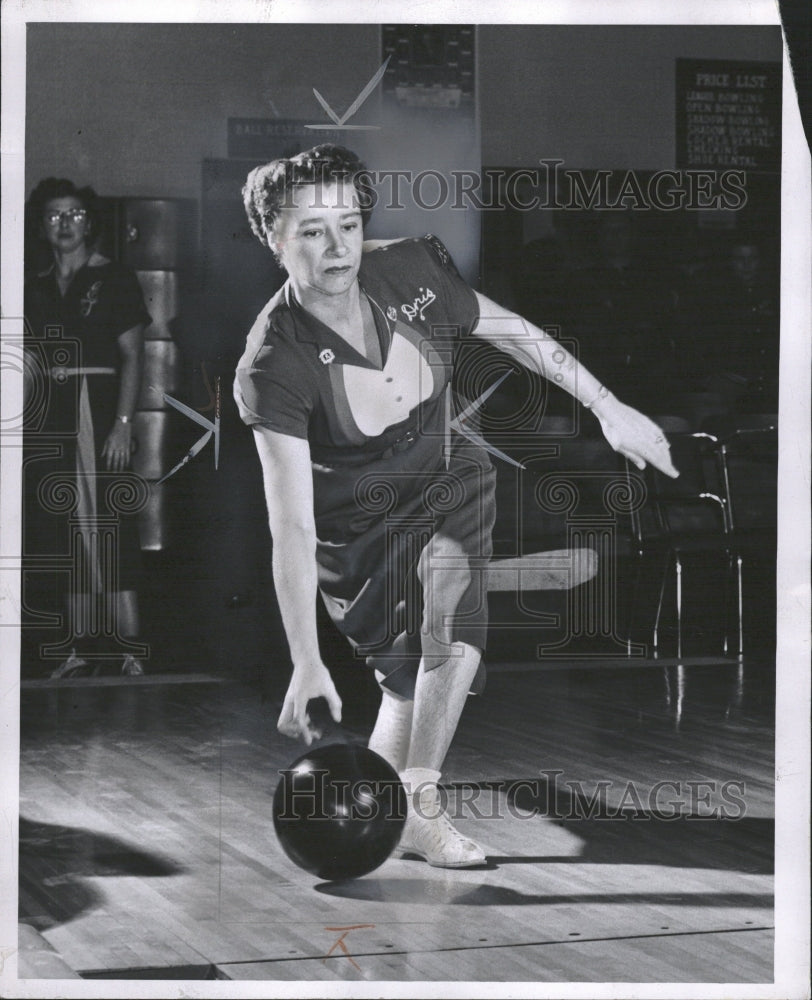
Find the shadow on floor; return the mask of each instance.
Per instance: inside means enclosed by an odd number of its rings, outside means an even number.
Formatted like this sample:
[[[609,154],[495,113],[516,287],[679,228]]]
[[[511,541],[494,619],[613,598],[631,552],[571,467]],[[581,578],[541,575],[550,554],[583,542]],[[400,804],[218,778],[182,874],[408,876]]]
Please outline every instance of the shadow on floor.
[[[584,844],[578,854],[559,857],[539,856],[499,857],[498,864],[552,863],[653,865],[738,871],[755,874],[773,874],[775,822],[772,817],[747,817],[740,784],[726,788],[706,782],[655,786],[644,794],[633,787],[623,790],[622,801],[615,805],[593,792],[591,796],[566,788],[544,777],[465,783],[459,812],[454,813],[453,798],[449,809],[452,820],[470,816],[482,824],[481,839],[490,844],[499,844],[497,820],[536,824],[545,819],[577,836]],[[526,846],[543,843],[543,828],[528,825],[523,841]],[[486,794],[486,799],[472,798],[470,788]]]
[[[602,904],[606,905],[629,904],[705,907],[758,908],[771,909],[774,897],[769,893],[707,892],[703,893],[621,892],[557,894],[527,893],[505,886],[479,885],[465,892],[457,883],[446,884],[430,879],[406,878],[375,878],[374,876],[353,881],[321,883],[315,886],[316,891],[325,895],[362,901],[373,901],[443,905],[454,904],[471,906],[568,905]],[[526,859],[541,862],[560,859]],[[495,867],[503,860],[494,857]]]
[[[19,919],[41,930],[72,920],[81,914],[102,904],[103,896],[94,886],[85,880],[90,877],[118,876],[167,877],[181,873],[185,868],[174,861],[145,851],[123,840],[86,829],[32,821],[21,816],[19,858],[20,882]]]

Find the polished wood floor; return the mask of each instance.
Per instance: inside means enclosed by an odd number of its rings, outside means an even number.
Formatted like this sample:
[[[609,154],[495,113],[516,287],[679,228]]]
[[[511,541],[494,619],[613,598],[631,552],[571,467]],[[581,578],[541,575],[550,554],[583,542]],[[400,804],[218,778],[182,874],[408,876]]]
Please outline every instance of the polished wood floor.
[[[487,847],[489,865],[472,871],[443,871],[417,861],[393,860],[355,882],[325,883],[303,872],[286,859],[274,836],[271,807],[278,774],[302,749],[275,731],[276,699],[251,686],[200,676],[28,683],[22,693],[20,860],[21,977],[283,981],[373,981],[766,983],[773,980],[773,807],[774,671],[767,656],[746,661],[627,665],[620,661],[530,669],[493,669],[484,696],[470,699],[443,778],[460,827]],[[366,694],[324,742],[365,739],[374,707]]]

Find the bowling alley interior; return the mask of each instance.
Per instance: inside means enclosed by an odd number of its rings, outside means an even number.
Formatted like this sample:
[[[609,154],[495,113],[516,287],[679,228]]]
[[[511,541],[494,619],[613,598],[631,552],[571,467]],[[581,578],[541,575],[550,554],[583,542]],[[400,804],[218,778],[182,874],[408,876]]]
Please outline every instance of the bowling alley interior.
[[[776,677],[801,665],[780,660],[778,545],[779,363],[792,348],[781,293],[782,36],[778,25],[172,24],[29,22],[25,42],[25,198],[48,176],[91,186],[100,200],[96,250],[135,273],[149,314],[132,436],[140,562],[137,633],[122,633],[115,614],[89,616],[82,647],[55,580],[72,580],[82,553],[75,514],[65,515],[64,548],[43,555],[21,525],[18,976],[21,980],[108,981],[217,981],[284,991],[296,982],[349,996],[358,983],[426,984],[431,996],[464,982],[476,996],[490,984],[773,984],[774,977]],[[442,797],[457,828],[483,846],[485,863],[453,870],[388,851],[374,870],[352,876],[337,852],[327,878],[297,864],[274,825],[281,785],[297,759],[326,747],[366,747],[382,695],[375,679],[318,602],[319,645],[344,706],[340,723],[322,711],[322,734],[310,748],[276,730],[292,666],[272,579],[272,546],[257,447],[233,400],[234,372],[252,324],[286,275],[249,229],[240,189],[254,166],[326,141],[354,150],[376,179],[378,198],[364,238],[440,237],[466,284],[555,336],[621,400],[651,417],[667,438],[679,479],[637,467],[611,449],[593,412],[486,343],[468,350],[457,390],[478,405],[478,429],[497,474],[484,690],[468,698],[440,778]],[[24,277],[50,266],[39,219],[26,218]],[[116,559],[117,516],[99,524]],[[37,469],[26,437],[21,489]],[[368,848],[341,844],[348,861]],[[121,650],[143,669],[121,669]]]

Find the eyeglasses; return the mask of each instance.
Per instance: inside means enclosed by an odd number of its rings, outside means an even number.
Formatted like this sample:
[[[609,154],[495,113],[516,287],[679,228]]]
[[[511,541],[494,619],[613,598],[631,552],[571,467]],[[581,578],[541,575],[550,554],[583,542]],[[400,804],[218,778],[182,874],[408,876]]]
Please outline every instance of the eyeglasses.
[[[87,217],[87,211],[82,208],[78,208],[60,212],[56,211],[46,212],[43,217],[46,224],[50,226],[57,226],[64,219],[77,224],[83,222]]]

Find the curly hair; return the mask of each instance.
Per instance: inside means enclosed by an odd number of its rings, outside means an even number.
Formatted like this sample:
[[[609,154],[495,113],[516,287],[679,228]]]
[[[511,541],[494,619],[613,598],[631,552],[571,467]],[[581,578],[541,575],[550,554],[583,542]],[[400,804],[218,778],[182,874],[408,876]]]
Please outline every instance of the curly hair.
[[[52,200],[68,197],[76,198],[87,213],[88,227],[87,242],[92,243],[99,234],[101,217],[98,197],[92,187],[88,186],[79,188],[70,180],[65,178],[47,177],[39,182],[33,190],[26,204],[26,212],[30,233],[41,239],[41,222],[45,205]]]
[[[255,168],[250,172],[242,189],[244,206],[252,231],[262,244],[273,250],[267,235],[273,228],[282,208],[287,204],[286,196],[291,188],[311,184],[332,182],[351,179],[359,198],[363,226],[368,221],[374,202],[374,195],[364,166],[355,153],[343,147],[331,144],[322,144],[288,158],[280,158]]]

